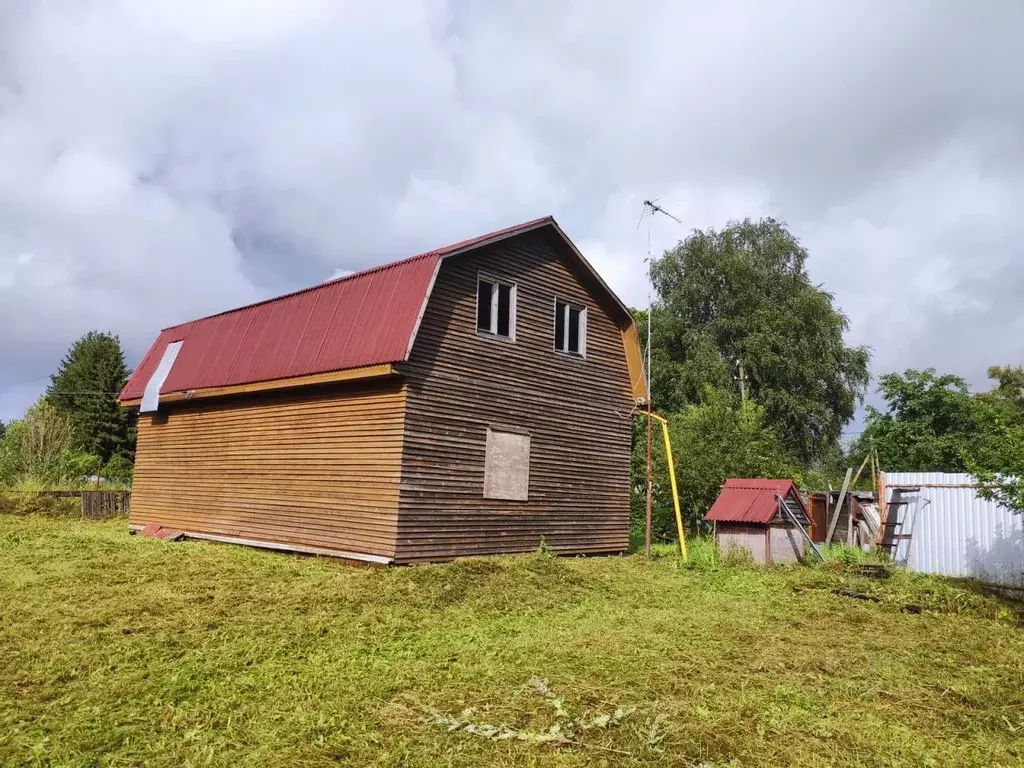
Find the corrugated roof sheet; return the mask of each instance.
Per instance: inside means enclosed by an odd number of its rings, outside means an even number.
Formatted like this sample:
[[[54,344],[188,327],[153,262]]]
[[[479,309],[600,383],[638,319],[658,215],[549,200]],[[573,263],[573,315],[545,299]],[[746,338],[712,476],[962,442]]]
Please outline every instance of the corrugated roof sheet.
[[[789,495],[797,500],[806,514],[807,510],[792,480],[781,479],[733,478],[726,481],[719,496],[705,516],[705,520],[723,522],[768,524],[778,511],[777,494],[785,498]]]
[[[164,329],[126,384],[120,396],[123,401],[140,398],[168,343],[183,341],[178,357],[159,392],[164,393],[268,381],[402,361],[406,358],[441,257],[555,222],[552,217],[544,217],[454,244],[404,260],[374,268],[293,293]]]
[[[925,573],[973,577],[986,581],[1024,587],[1024,528],[1022,516],[977,495],[973,476],[963,473],[921,473],[887,472],[883,474],[889,500],[896,487],[921,488],[917,495],[920,502],[908,506],[907,511],[916,516],[908,552],[901,548],[897,559],[909,554],[907,566],[910,570]]]

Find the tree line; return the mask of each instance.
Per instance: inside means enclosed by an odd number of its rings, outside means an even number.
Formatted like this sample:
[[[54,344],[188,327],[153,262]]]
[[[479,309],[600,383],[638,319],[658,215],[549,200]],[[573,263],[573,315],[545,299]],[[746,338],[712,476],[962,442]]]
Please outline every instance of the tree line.
[[[877,453],[881,466],[900,471],[958,472],[971,474],[978,480],[980,493],[1014,510],[1024,510],[1024,487],[1020,484],[1024,474],[1024,367],[995,366],[988,368],[988,376],[993,385],[990,390],[972,394],[963,378],[949,374],[938,374],[934,369],[914,370],[880,376],[879,390],[887,404],[885,411],[869,407],[865,430],[851,447],[851,458],[855,460],[873,450]]]
[[[883,410],[867,408],[866,429],[850,446],[841,437],[868,393],[870,350],[845,343],[848,322],[831,293],[811,281],[807,271],[808,251],[781,222],[768,218],[731,222],[721,229],[697,230],[652,262],[650,275],[656,297],[650,309],[653,407],[669,420],[679,489],[688,528],[696,529],[728,477],[791,477],[807,489],[839,488],[845,468],[874,450],[884,471],[967,471],[978,477],[983,492],[1018,510],[1024,507],[1019,477],[1024,477],[1024,370],[1012,367],[991,369],[993,391],[971,395],[962,379],[926,370],[881,375],[878,388],[887,405]],[[654,475],[654,535],[665,539],[674,538],[673,510],[664,455],[655,430]],[[645,424],[638,418],[633,433],[631,519],[634,535],[642,532],[645,508]],[[633,309],[642,344],[647,344],[647,311]]]
[[[110,333],[91,331],[72,344],[50,381],[46,391],[22,417],[0,427],[0,485],[36,484],[49,486],[82,483],[86,478],[99,477],[121,483],[130,482],[135,447],[136,415],[133,410],[121,408],[115,399],[130,375],[118,337]]]

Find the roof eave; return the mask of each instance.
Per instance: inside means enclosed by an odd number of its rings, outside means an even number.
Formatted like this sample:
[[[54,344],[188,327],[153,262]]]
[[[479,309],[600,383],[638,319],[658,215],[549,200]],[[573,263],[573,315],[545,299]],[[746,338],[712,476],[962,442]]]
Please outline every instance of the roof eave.
[[[241,384],[162,393],[159,400],[160,404],[218,397],[274,391],[315,385],[365,380],[394,375],[399,372],[389,363],[308,375]],[[142,397],[124,398],[120,396],[117,401],[121,407],[139,407]]]

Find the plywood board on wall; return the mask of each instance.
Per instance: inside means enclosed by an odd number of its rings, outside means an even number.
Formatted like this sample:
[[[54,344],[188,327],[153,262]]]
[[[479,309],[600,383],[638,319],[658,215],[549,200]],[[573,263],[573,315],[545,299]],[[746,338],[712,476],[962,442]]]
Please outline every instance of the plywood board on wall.
[[[496,430],[488,427],[487,434],[485,466],[484,498],[528,501],[530,452],[530,436],[526,434]]]

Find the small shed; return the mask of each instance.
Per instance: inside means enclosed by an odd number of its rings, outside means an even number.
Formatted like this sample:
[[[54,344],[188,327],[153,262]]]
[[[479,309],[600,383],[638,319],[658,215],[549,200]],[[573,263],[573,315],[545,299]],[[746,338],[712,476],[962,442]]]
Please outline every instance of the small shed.
[[[811,522],[808,509],[792,480],[776,479],[754,479],[734,478],[726,481],[719,496],[704,519],[715,523],[715,542],[723,553],[733,549],[747,550],[755,562],[766,564],[792,562],[803,559],[805,539],[792,520],[796,519],[806,532]],[[784,501],[790,515],[781,509],[780,498]]]

